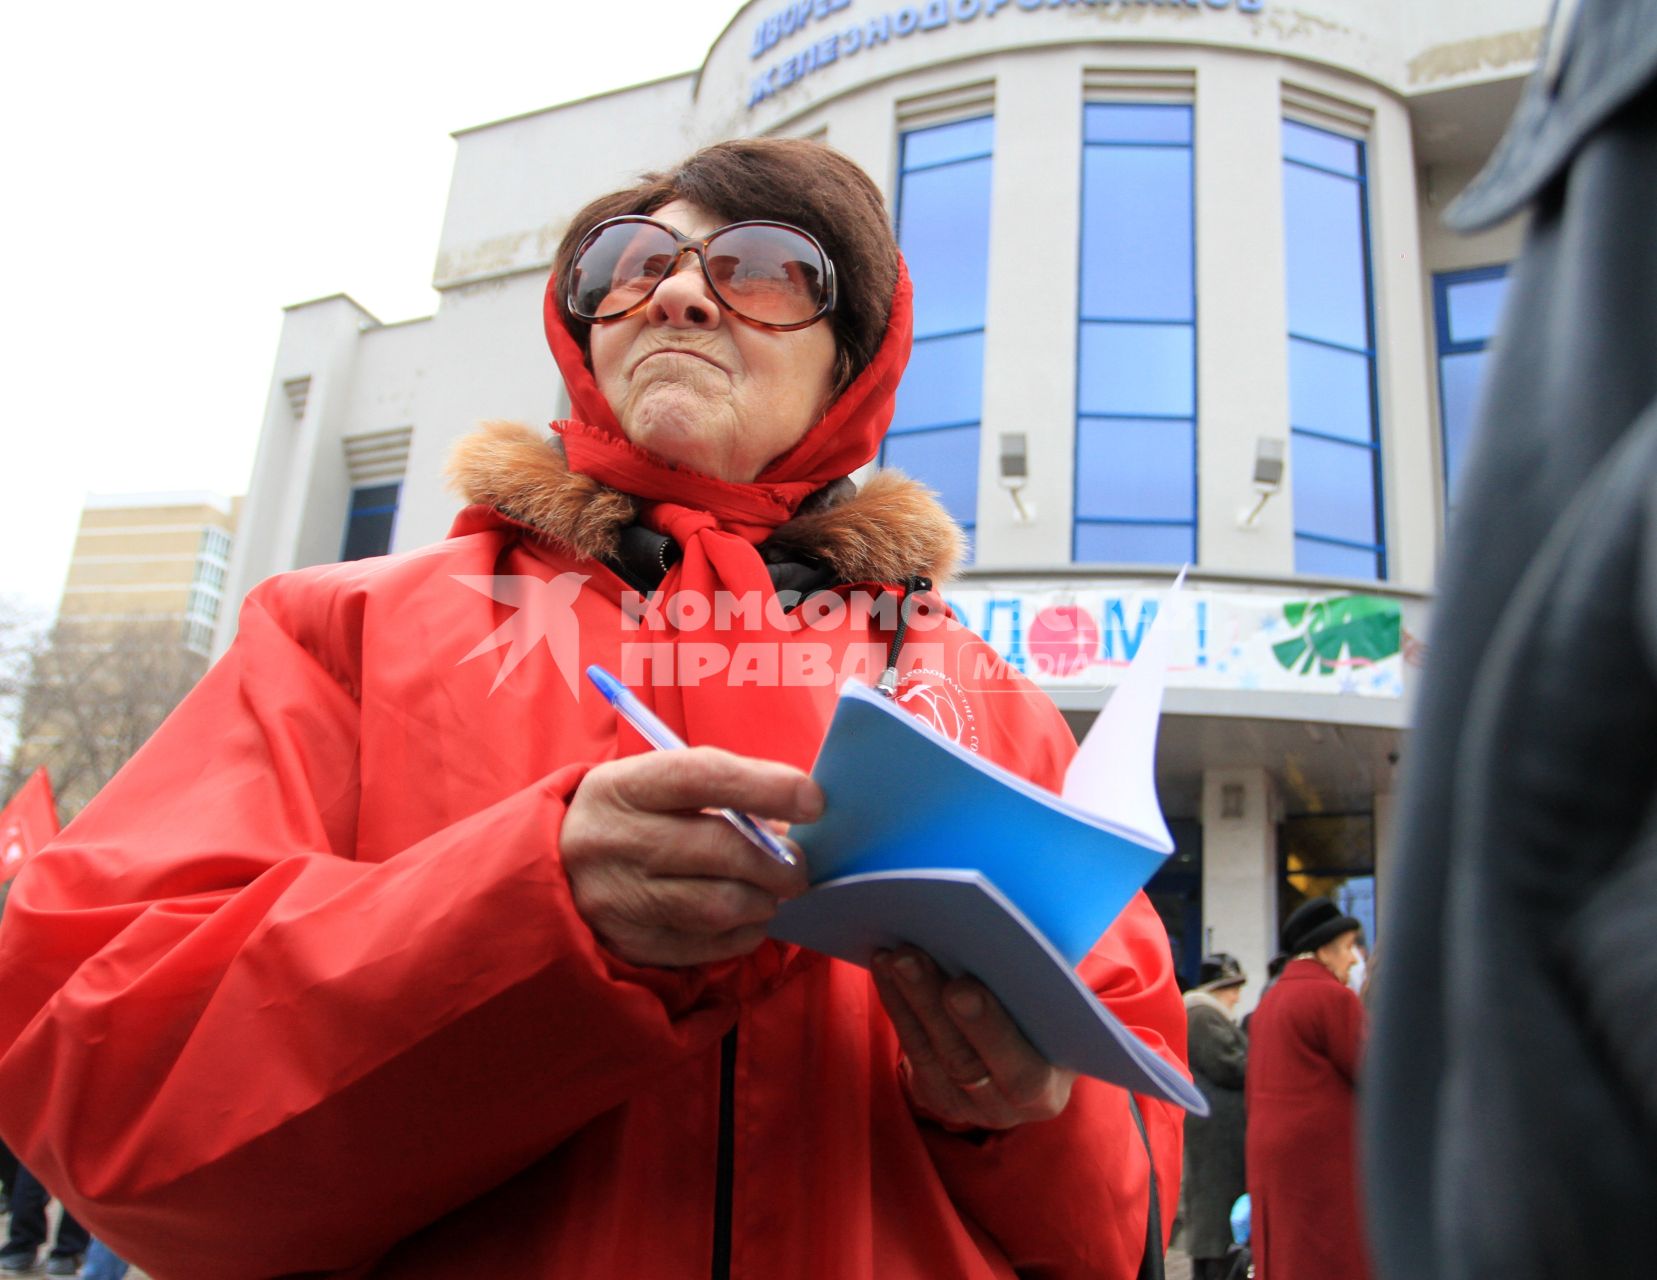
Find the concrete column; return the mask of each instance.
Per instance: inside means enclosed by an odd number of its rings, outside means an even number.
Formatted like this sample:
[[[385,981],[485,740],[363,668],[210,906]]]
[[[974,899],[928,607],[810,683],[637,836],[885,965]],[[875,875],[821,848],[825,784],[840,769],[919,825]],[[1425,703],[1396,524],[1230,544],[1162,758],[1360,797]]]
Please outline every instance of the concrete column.
[[[1066,564],[1071,558],[1077,322],[1072,282],[1078,280],[1082,112],[1076,75],[1064,56],[1009,58],[998,68],[995,103],[997,144],[992,164],[991,233],[976,539],[977,564],[984,566]],[[1028,451],[1029,483],[1021,494],[1032,517],[1025,521],[999,480],[999,437],[1002,432],[1024,432]],[[1042,282],[1048,291],[1032,297],[1031,281]]]
[[[1393,862],[1392,849],[1396,805],[1394,793],[1379,792],[1374,795],[1373,803],[1376,861],[1377,932],[1382,930],[1389,903],[1388,892],[1392,885],[1391,872]],[[1371,946],[1377,939],[1370,939]]]
[[[1266,965],[1276,948],[1277,829],[1282,810],[1275,781],[1267,770],[1255,767],[1205,770],[1202,797],[1203,851],[1203,910],[1205,951],[1226,951],[1238,957],[1249,977],[1241,1007],[1251,1009],[1264,986]]]
[[[1264,58],[1213,55],[1201,65],[1196,101],[1195,144],[1197,208],[1198,392],[1199,561],[1204,567],[1267,575],[1293,573],[1294,551],[1290,477],[1246,529],[1239,523],[1258,498],[1252,482],[1258,440],[1264,438],[1287,443],[1289,411],[1280,131],[1281,95],[1278,65]]]
[[[1439,452],[1437,433],[1433,429],[1436,393],[1435,352],[1428,320],[1431,304],[1426,274],[1422,267],[1421,229],[1416,204],[1415,169],[1410,115],[1401,101],[1384,100],[1377,105],[1369,149],[1371,246],[1386,531],[1388,540],[1388,580],[1401,587],[1426,590],[1433,581],[1440,523]]]

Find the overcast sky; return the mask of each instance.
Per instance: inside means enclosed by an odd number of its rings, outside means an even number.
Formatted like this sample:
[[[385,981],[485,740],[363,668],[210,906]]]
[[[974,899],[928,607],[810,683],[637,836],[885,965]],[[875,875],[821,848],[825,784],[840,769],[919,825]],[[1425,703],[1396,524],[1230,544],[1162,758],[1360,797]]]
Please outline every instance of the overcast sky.
[[[0,591],[45,615],[55,610],[85,494],[181,490],[246,491],[284,305],[345,291],[385,322],[433,313],[432,273],[458,129],[697,67],[742,0],[466,0],[440,5],[411,0],[255,0],[242,4],[138,0],[10,5],[0,23],[0,108],[9,139],[0,232],[7,259],[0,316],[5,376],[0,448]]]

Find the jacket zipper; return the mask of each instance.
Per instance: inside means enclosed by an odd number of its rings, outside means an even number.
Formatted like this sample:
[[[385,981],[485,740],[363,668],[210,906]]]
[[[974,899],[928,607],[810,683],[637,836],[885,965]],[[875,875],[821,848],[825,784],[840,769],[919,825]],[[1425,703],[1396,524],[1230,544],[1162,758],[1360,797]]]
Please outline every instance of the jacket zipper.
[[[723,1039],[721,1045],[715,1201],[714,1206],[714,1232],[711,1273],[713,1280],[729,1280],[731,1272],[731,1236],[734,1175],[735,1079],[738,1037],[737,1027],[733,1026]]]
[[[895,698],[898,681],[898,666],[901,650],[910,621],[915,594],[932,590],[932,581],[926,576],[915,576],[902,580],[899,619],[889,649],[887,666],[877,682],[876,690],[888,698]]]

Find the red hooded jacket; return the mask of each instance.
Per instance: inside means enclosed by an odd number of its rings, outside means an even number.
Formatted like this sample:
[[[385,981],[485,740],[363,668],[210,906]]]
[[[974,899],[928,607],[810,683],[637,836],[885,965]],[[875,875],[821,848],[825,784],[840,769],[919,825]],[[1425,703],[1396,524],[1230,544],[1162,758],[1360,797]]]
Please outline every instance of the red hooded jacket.
[[[575,909],[559,857],[559,822],[588,767],[643,746],[573,674],[595,660],[625,674],[638,600],[593,557],[639,505],[571,470],[543,439],[497,426],[465,448],[457,471],[474,500],[444,543],[412,553],[279,575],[249,594],[235,644],[134,760],[18,879],[0,938],[0,1130],[29,1167],[111,1247],[167,1280],[314,1275],[392,1278],[484,1274],[626,1280],[708,1276],[718,1218],[728,1223],[729,1275],[754,1280],[928,1280],[1028,1276],[1131,1280],[1145,1246],[1149,1168],[1122,1090],[1084,1078],[1060,1118],[994,1134],[953,1134],[915,1117],[899,1084],[897,1040],[865,970],[769,942],[741,961],[680,970],[631,967],[600,945]],[[1015,675],[967,688],[950,676],[988,648],[952,621],[927,633],[903,677],[950,693],[987,756],[1056,789],[1074,745],[1052,703]],[[1083,970],[1118,1017],[1173,1062],[1183,1059],[1185,1026],[1162,924],[1140,896],[1103,938]],[[914,557],[941,513],[902,480],[878,480],[837,510],[794,518],[777,530],[825,546],[845,578],[888,579],[881,566]],[[728,739],[805,768],[814,757],[836,689],[830,680],[768,724],[711,696],[678,718],[693,741]],[[906,300],[895,337],[832,413],[878,440],[907,347]],[[889,631],[850,611],[809,631],[766,635],[766,643],[825,645],[831,666],[885,653]],[[1180,1113],[1142,1098],[1168,1220],[1179,1181]],[[716,545],[706,564],[742,559]]]

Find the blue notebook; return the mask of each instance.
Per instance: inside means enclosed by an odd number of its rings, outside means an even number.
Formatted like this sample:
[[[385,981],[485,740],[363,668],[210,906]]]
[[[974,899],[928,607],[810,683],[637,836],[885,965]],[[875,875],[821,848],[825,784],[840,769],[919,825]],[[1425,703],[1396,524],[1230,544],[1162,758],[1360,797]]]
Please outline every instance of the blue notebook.
[[[970,973],[989,986],[1034,1046],[1050,1061],[1206,1115],[1206,1102],[1195,1087],[1123,1026],[1080,979],[1074,968],[1173,848],[1154,793],[1154,743],[1162,689],[1161,645],[1152,645],[1157,626],[1077,755],[1062,799],[965,749],[860,683],[845,686],[813,772],[827,799],[823,818],[789,832],[807,855],[814,888],[778,909],[771,935],[866,967],[877,950],[908,942],[924,949],[950,974]]]

